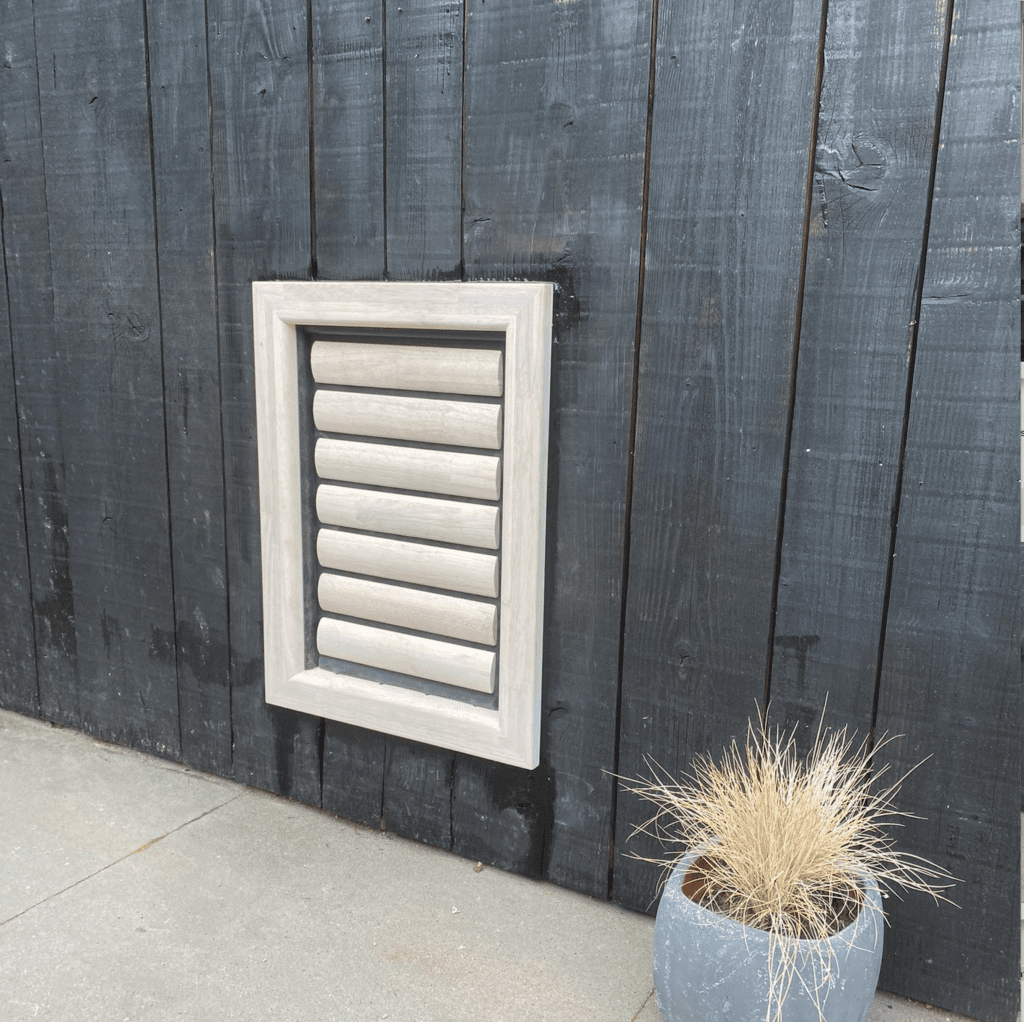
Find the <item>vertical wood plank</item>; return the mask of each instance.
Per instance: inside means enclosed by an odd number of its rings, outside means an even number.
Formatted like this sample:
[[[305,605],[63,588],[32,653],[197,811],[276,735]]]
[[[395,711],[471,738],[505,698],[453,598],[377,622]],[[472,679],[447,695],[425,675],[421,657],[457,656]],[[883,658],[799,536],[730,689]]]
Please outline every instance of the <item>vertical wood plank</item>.
[[[386,272],[389,279],[440,280],[457,278],[461,273],[463,97],[463,3],[459,0],[430,0],[424,4],[384,3],[385,29],[385,168]],[[447,750],[388,735],[383,784],[384,823],[389,831],[440,847],[450,848],[453,771],[456,757]]]
[[[20,463],[20,445],[13,347],[11,341],[3,210],[4,181],[0,181],[0,335],[0,534],[3,538],[0,548],[0,699],[0,705],[25,713],[38,714],[39,708],[34,631],[33,627],[25,511],[25,502]]]
[[[77,644],[74,623],[74,593],[69,560],[68,519],[58,367],[59,344],[54,325],[53,294],[33,15],[32,7],[13,0],[1,0],[0,21],[5,27],[0,114],[3,127],[0,185],[3,196],[3,236],[13,363],[18,399],[22,445],[21,468],[25,489],[26,531],[40,696],[40,713],[51,720],[80,727]]]
[[[384,202],[384,137],[383,8],[380,0],[314,0],[312,11],[313,126],[315,175],[316,272],[322,279],[383,279],[385,267]],[[323,736],[322,807],[369,826],[380,827],[386,742],[383,734],[325,719]]]
[[[672,772],[685,770],[695,752],[718,754],[727,740],[740,735],[764,690],[803,237],[804,206],[822,9],[820,3],[701,2],[659,7],[643,325],[641,336],[632,523],[623,669],[619,772],[627,777],[645,774],[644,753]],[[638,838],[626,844],[633,827],[647,817],[645,807],[632,795],[618,799],[613,897],[620,904],[647,911],[655,894],[658,868],[622,857],[625,850],[651,855],[657,849]]]
[[[598,896],[606,897],[613,784],[603,770],[613,770],[625,515],[651,27],[651,5],[608,2],[558,4],[536,0],[507,6],[471,1],[468,8],[464,252],[467,279],[547,279],[557,284],[553,353],[548,502],[548,538],[540,767],[531,773],[462,757],[456,763],[453,811],[454,850]]]
[[[457,279],[461,273],[463,0],[433,0],[412,4],[386,3],[386,158],[387,271],[390,279],[429,280]]]
[[[235,778],[309,803],[320,803],[319,720],[264,703],[262,622],[275,608],[262,606],[252,324],[251,283],[254,279],[307,278],[310,271],[310,222],[309,105],[306,6],[305,1],[210,0],[207,25],[214,131],[213,159],[225,475],[229,617]]]
[[[24,487],[33,480],[22,468],[22,461],[38,467],[39,455],[23,454],[17,400],[19,384],[24,390],[25,408],[19,412],[25,423],[26,440],[34,441],[34,453],[42,450],[39,434],[28,427],[33,417],[53,410],[41,408],[31,364],[18,366],[19,356],[25,356],[24,333],[25,301],[21,291],[26,284],[24,263],[32,261],[25,248],[32,229],[26,230],[26,216],[34,204],[46,210],[42,184],[34,45],[30,10],[14,8],[8,0],[0,5],[0,19],[5,26],[5,53],[0,76],[0,123],[5,127],[0,142],[0,254],[3,276],[0,282],[0,453],[0,536],[0,604],[3,616],[3,635],[0,641],[0,698],[5,706],[31,714],[40,713],[32,596],[43,588],[32,586],[29,558],[44,539],[38,502],[29,499]],[[33,253],[46,250],[37,244]],[[45,333],[39,348],[45,347]]]
[[[384,177],[383,20],[381,0],[313,0],[311,21],[315,187],[316,258],[319,275],[325,279],[383,279],[385,263],[384,214]]]
[[[148,0],[148,22],[160,297],[163,337],[171,537],[174,574],[175,628],[165,642],[175,650],[180,706],[182,758],[192,766],[228,776],[232,770],[230,682],[224,517],[224,496],[211,167],[205,12],[202,1]]]
[[[174,652],[165,639],[173,633],[160,332],[156,272],[143,6],[102,1],[86,6],[67,2],[36,10],[37,53],[44,54],[40,77],[50,250],[59,354],[55,384],[65,424],[62,447],[69,569],[74,591],[74,627],[82,726],[111,740],[175,758],[180,753]]]
[[[899,807],[925,819],[908,821],[899,838],[902,849],[934,859],[962,879],[952,894],[961,911],[917,897],[890,901],[890,926],[880,985],[978,1019],[1012,1022],[1019,1009],[1018,941],[1019,861],[1018,757],[1020,753],[1018,408],[1017,351],[1019,112],[1019,27],[1017,10],[972,0],[958,0],[953,7],[939,150],[918,334],[891,594],[883,654],[878,729],[907,736],[889,748],[893,771],[901,772],[932,756],[905,784]]]
[[[770,691],[773,724],[796,726],[809,738],[827,700],[827,723],[867,732],[871,728],[908,372],[908,351],[918,299],[918,254],[924,233],[945,25],[933,0],[898,4],[833,0],[829,4],[787,490]]]

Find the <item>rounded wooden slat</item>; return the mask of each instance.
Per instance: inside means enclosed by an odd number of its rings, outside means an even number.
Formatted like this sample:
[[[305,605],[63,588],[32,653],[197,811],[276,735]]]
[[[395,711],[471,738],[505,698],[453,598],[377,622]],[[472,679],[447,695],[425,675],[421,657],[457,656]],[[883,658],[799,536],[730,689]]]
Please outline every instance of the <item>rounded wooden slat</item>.
[[[323,524],[489,549],[497,549],[499,544],[499,511],[496,506],[475,504],[400,493],[382,492],[321,483],[316,492],[316,508],[319,520]]]
[[[317,630],[317,646],[319,654],[486,693],[494,692],[496,670],[496,655],[492,652],[448,642],[330,618],[321,618]]]
[[[499,404],[429,398],[318,390],[314,393],[313,412],[316,429],[329,432],[496,450],[501,448],[502,430],[502,410]]]
[[[391,584],[326,573],[321,573],[318,585],[319,606],[326,612],[365,619],[488,645],[497,643],[497,607],[493,604]]]
[[[326,341],[315,341],[311,349],[310,362],[314,381],[319,383],[374,388],[500,397],[503,389],[503,356],[501,351],[429,346]]]
[[[315,445],[315,465],[320,478],[497,501],[500,496],[501,461],[495,456],[320,438]]]
[[[322,567],[492,598],[499,596],[499,559],[493,554],[441,548],[419,543],[338,531],[330,529],[320,529],[317,538],[317,558]]]

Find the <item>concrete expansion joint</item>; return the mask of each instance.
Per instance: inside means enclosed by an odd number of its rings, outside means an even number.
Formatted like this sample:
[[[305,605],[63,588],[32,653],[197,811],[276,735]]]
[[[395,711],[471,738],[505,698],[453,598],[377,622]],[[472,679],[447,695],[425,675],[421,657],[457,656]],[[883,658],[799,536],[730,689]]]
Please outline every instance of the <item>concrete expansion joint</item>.
[[[0,920],[0,928],[41,906],[61,896],[100,875],[129,858],[144,851],[170,836],[208,816],[241,797],[243,793],[239,793],[161,835],[154,838],[129,852],[106,864],[84,877],[53,893],[5,919]]]

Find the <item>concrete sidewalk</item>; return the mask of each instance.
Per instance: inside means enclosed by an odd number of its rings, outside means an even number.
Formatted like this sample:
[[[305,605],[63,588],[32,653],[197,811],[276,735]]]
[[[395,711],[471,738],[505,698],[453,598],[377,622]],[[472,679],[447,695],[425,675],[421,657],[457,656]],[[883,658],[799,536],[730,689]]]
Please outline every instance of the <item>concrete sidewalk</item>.
[[[12,713],[0,712],[0,1018],[8,1022],[36,1019],[108,1022],[144,1020],[341,1020],[423,1022],[661,1022],[651,978],[652,919],[555,887],[491,869],[425,846],[347,823],[326,813]],[[959,1017],[887,995],[878,995],[868,1022],[938,1022]]]

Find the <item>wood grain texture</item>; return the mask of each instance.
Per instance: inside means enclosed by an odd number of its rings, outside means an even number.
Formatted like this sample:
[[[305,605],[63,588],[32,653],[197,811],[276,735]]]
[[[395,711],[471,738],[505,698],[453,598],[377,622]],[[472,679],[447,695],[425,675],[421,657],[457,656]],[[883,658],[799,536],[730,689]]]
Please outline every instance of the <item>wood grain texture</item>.
[[[39,712],[38,688],[25,513],[25,499],[21,471],[21,456],[13,353],[8,312],[7,273],[0,274],[0,534],[5,538],[0,547],[0,705],[33,715]],[[0,216],[0,270],[5,270],[6,264],[3,241],[3,224]],[[0,202],[4,185],[0,181]]]
[[[323,567],[493,598],[499,594],[499,562],[496,555],[455,549],[445,549],[430,545],[321,528],[317,540],[317,557]]]
[[[500,515],[497,507],[414,495],[361,489],[321,483],[317,489],[316,512],[322,524],[488,549],[498,549],[500,536]]]
[[[474,447],[495,450],[501,448],[502,418],[500,405],[475,402],[405,396],[317,390],[313,402],[314,421],[318,429],[329,432],[415,441],[420,443]]]
[[[41,712],[37,671],[36,621],[41,630],[39,654],[49,683],[53,675],[49,661],[52,632],[42,627],[46,618],[35,609],[33,597],[46,607],[51,596],[52,541],[45,528],[44,503],[33,490],[45,479],[45,459],[54,452],[53,433],[59,431],[58,412],[45,384],[54,353],[52,306],[45,227],[45,199],[31,10],[6,0],[0,4],[0,18],[5,27],[5,47],[0,94],[0,246],[3,275],[0,285],[0,481],[0,535],[0,588],[3,620],[0,644],[0,701],[3,705],[32,715]]]
[[[42,127],[40,120],[37,67],[32,8],[13,0],[0,2],[5,51],[0,92],[0,148],[0,191],[3,201],[3,248],[12,359],[21,433],[21,470],[25,492],[25,523],[41,714],[50,720],[81,727],[74,593],[69,556],[68,501],[64,467],[62,402],[59,381],[59,356],[63,342],[55,330]]]
[[[192,766],[224,775],[232,773],[230,677],[219,356],[210,144],[211,131],[205,15],[202,1],[150,0],[147,9],[158,259],[163,350],[175,622],[173,635],[167,638],[175,650],[183,760]]]
[[[888,750],[896,774],[931,756],[905,783],[899,808],[925,818],[908,822],[898,839],[903,850],[932,858],[963,880],[952,893],[960,912],[915,896],[892,905],[880,986],[975,1018],[1009,1022],[1018,1015],[1019,784],[1020,727],[1017,349],[1018,229],[1017,221],[1019,26],[1017,10],[964,0],[954,8],[923,292],[877,723],[880,730],[907,736]]]
[[[383,279],[385,269],[383,16],[380,0],[313,0],[311,25],[313,94],[312,98],[316,255],[318,271],[324,279]],[[372,826],[380,826],[386,739],[382,734],[325,719],[323,738],[323,807]]]
[[[452,803],[455,851],[602,897],[607,893],[612,787],[604,770],[613,768],[626,487],[640,233],[651,5],[608,2],[556,4],[536,0],[513,5],[469,4],[467,21],[464,255],[467,279],[534,279],[556,281],[548,488],[547,595],[545,617],[540,767],[531,773],[459,757]]]
[[[313,90],[312,105],[316,255],[319,274],[325,279],[356,280],[383,278],[385,265],[384,209],[384,158],[383,21],[381,0],[314,0],[311,7],[311,63]]]
[[[497,607],[493,604],[363,579],[326,573],[321,573],[318,583],[318,600],[321,608],[329,613],[359,618],[493,646],[497,641]]]
[[[37,52],[47,55],[40,93],[55,320],[60,346],[55,395],[65,423],[62,450],[67,517],[68,562],[74,593],[74,627],[82,727],[109,740],[176,758],[180,753],[168,512],[160,329],[157,284],[144,27],[142,6],[102,2],[87,6],[63,2],[35,12]]]
[[[501,350],[372,343],[315,341],[311,347],[311,370],[315,382],[335,385],[500,397],[502,393],[503,363]]]
[[[454,643],[325,617],[320,620],[317,630],[317,648],[322,655],[481,692],[493,693],[496,677],[496,653]]]
[[[385,3],[386,25],[386,162],[387,274],[392,280],[456,280],[461,276],[463,59],[463,0],[428,0],[412,4]]]
[[[229,0],[216,0],[208,5],[208,38],[214,131],[213,157],[224,446],[234,757],[236,779],[318,805],[320,798],[319,720],[265,704],[263,687],[262,620],[273,608],[262,608],[255,424],[251,280],[308,276],[310,269],[310,171],[306,4],[297,0],[274,4],[261,0],[240,5]]]
[[[938,85],[945,31],[933,0],[899,4],[829,3],[814,177],[770,688],[773,722],[801,728],[801,738],[808,742],[827,698],[826,722],[866,733],[871,728],[909,364],[908,350],[917,310],[919,258],[929,192]]]
[[[226,773],[233,726],[241,780],[303,798],[356,820],[603,897],[615,808],[617,674],[652,2],[415,4],[356,0],[138,0],[117,4],[0,0],[0,222],[10,348],[0,335],[0,574],[5,578],[0,703],[31,697],[23,678],[5,676],[25,643],[25,618],[10,619],[29,580],[42,716]],[[927,817],[900,832],[900,846],[940,860],[964,879],[954,894],[963,911],[893,898],[882,987],[994,1022],[1015,1019],[1020,618],[1016,417],[1018,30],[1015,10],[956,0],[919,334],[908,328],[925,219],[920,177],[934,127],[935,59],[949,4],[830,1],[815,171],[804,193],[821,3],[660,2],[630,585],[619,771],[637,772],[642,751],[673,767],[737,734],[769,680],[781,721],[802,721],[828,685],[835,719],[866,714],[862,688],[884,633],[877,727],[908,736],[892,747],[897,771],[935,754],[907,783],[901,806]],[[254,278],[431,279],[460,276],[472,279],[543,279],[557,282],[542,762],[530,773],[357,727],[263,706],[249,281]],[[438,563],[437,546],[364,536],[359,572],[419,573],[412,584],[445,587],[475,571],[481,589],[496,594],[497,558],[480,552],[470,566]],[[616,859],[614,897],[647,910],[655,875]],[[887,619],[878,551],[899,512]],[[622,839],[643,808],[620,795],[615,851],[643,849]],[[893,459],[903,393],[910,412],[900,491]],[[809,210],[805,291],[796,293],[803,210]],[[23,497],[10,473],[15,392]],[[781,521],[781,587],[770,587]],[[782,449],[793,413],[788,477]]]
[[[764,693],[803,237],[804,207],[822,5],[742,2],[727,6],[705,0],[687,5],[660,5],[656,54],[647,254],[639,370],[633,504],[623,671],[619,774],[643,775],[646,754],[673,773],[685,769],[695,753],[717,754],[733,736],[740,736]],[[636,797],[622,795],[617,805],[613,898],[624,906],[648,911],[655,893],[658,868],[622,857],[625,850],[651,855],[650,844],[627,837],[648,811]]]
[[[498,457],[460,452],[413,448],[320,438],[315,445],[315,462],[317,474],[324,479],[368,484],[386,488],[397,488],[495,501],[500,498],[501,462]]]

